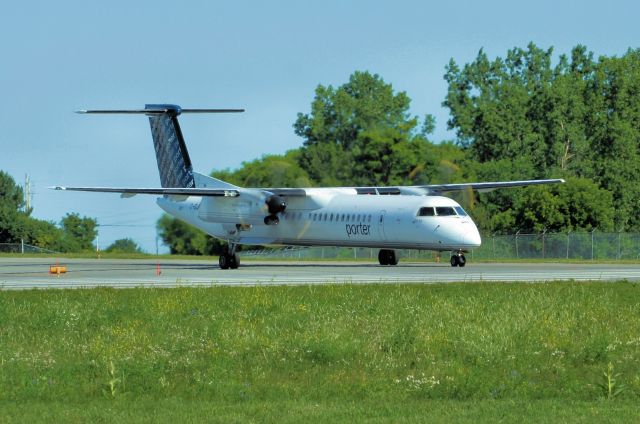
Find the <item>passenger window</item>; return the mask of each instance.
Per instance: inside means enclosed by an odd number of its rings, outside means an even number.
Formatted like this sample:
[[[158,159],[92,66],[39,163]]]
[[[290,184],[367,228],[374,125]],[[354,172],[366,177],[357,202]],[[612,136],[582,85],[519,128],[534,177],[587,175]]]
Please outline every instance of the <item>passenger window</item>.
[[[435,215],[433,207],[421,207],[418,212],[418,216],[433,216]]]
[[[453,207],[436,207],[436,212],[438,216],[454,216],[457,214],[456,213]]]
[[[315,212],[313,215],[313,221],[316,221],[317,217],[317,215]]]
[[[330,221],[333,221],[334,216],[332,212],[330,216]]]

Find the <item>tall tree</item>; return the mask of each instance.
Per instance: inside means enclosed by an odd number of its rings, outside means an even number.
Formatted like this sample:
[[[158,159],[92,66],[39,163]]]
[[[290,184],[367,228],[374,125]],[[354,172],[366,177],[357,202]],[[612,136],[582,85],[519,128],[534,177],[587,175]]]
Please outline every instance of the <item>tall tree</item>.
[[[410,98],[403,92],[395,93],[391,85],[384,82],[381,77],[365,72],[354,72],[347,83],[337,88],[320,85],[316,88],[315,97],[311,105],[311,112],[307,114],[299,113],[294,125],[295,133],[304,139],[299,159],[300,166],[307,171],[312,180],[322,186],[394,184],[410,183],[422,177],[417,171],[425,162],[426,143],[425,132],[433,130],[433,117],[427,116],[422,132],[418,131],[418,119],[409,114]]]
[[[7,173],[0,171],[0,243],[12,243],[19,242],[24,235],[23,226],[24,222],[23,215],[20,211],[24,204],[23,193],[22,188],[16,184],[13,178]]]
[[[73,247],[71,246],[65,246],[63,232],[54,223],[42,220],[38,220],[30,217],[22,216],[23,241],[28,244],[42,248],[60,252],[65,251],[72,251]]]
[[[616,218],[616,229],[627,229],[640,230],[640,211],[637,206],[640,195],[640,114],[640,49],[630,50],[622,57],[601,57],[599,63],[595,66],[587,86],[587,100],[590,107],[586,129],[591,155],[591,167],[593,171],[593,178],[613,193],[614,206],[617,211]]]
[[[97,223],[96,219],[87,217],[80,217],[78,213],[68,213],[61,221],[61,227],[63,231],[64,250],[73,252],[91,250],[93,247],[93,242],[97,235]]]
[[[491,62],[482,49],[474,61],[460,69],[452,59],[446,69],[445,79],[449,85],[448,93],[443,104],[451,110],[451,117],[448,123],[449,129],[455,129],[460,143],[464,147],[470,149],[474,158],[481,162],[504,159],[512,160],[524,157],[535,166],[531,169],[523,169],[527,174],[521,176],[528,178],[546,174],[555,164],[555,160],[547,152],[550,147],[541,132],[536,129],[540,126],[539,118],[546,119],[544,115],[549,86],[553,78],[551,63],[552,48],[544,51],[531,43],[526,50],[518,48],[509,51],[505,59],[499,57]]]
[[[494,231],[513,234],[514,228],[524,232],[534,232],[538,233],[546,230],[551,232],[570,231],[590,231],[594,229],[601,231],[612,231],[614,227],[614,210],[611,206],[612,202],[612,193],[604,189],[599,188],[597,184],[588,179],[580,178],[568,178],[566,184],[547,186],[536,186],[522,189],[522,195],[517,198],[513,208],[502,212],[496,216]]]
[[[143,253],[142,250],[135,241],[129,238],[122,238],[124,239],[119,239],[113,242],[110,246],[105,249],[106,252],[115,253]]]
[[[472,161],[479,163],[471,166],[477,174],[493,173],[496,178],[505,179],[514,174],[520,179],[557,176],[590,178],[612,194],[615,207],[619,212],[614,218],[616,229],[640,230],[640,210],[634,205],[640,194],[640,169],[637,165],[640,158],[640,107],[637,96],[640,91],[640,50],[629,50],[623,57],[601,57],[596,61],[584,46],[576,46],[569,57],[561,55],[556,65],[552,66],[552,49],[542,50],[532,43],[525,49],[516,48],[508,51],[505,59],[498,57],[491,61],[482,49],[475,60],[461,68],[451,59],[444,75],[450,87],[443,105],[450,109],[449,129],[456,129],[459,144],[469,153]],[[493,217],[502,216],[519,201],[520,192],[506,192],[480,196]]]

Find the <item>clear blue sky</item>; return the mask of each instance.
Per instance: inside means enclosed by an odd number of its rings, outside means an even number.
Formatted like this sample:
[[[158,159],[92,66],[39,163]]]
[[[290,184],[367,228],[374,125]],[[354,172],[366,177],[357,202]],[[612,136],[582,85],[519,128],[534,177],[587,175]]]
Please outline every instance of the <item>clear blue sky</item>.
[[[195,169],[208,174],[212,169],[237,168],[241,162],[299,147],[302,142],[292,131],[297,112],[308,112],[317,84],[340,86],[356,70],[369,70],[410,96],[414,115],[432,114],[437,117],[435,140],[454,137],[446,129],[447,111],[440,106],[447,88],[443,78],[445,64],[453,57],[460,65],[472,61],[481,47],[492,57],[533,41],[542,48],[554,47],[556,54],[567,53],[579,42],[597,55],[621,55],[629,48],[640,48],[640,3],[633,1],[583,2],[540,1],[481,1],[432,2],[422,1],[272,1],[268,2],[174,1],[54,1],[5,2],[0,13],[0,147],[0,166],[21,184],[28,173],[34,183],[34,217],[58,222],[68,211],[97,218],[100,225],[100,244],[103,249],[117,238],[131,237],[149,252],[155,252],[155,223],[161,214],[153,196],[120,199],[118,195],[54,192],[45,188],[52,185],[124,186],[156,187],[160,183],[147,120],[139,116],[80,116],[71,112],[85,108],[138,108],[153,102],[177,103],[185,107],[244,107],[247,111],[240,115],[193,115],[181,117],[181,123]]]

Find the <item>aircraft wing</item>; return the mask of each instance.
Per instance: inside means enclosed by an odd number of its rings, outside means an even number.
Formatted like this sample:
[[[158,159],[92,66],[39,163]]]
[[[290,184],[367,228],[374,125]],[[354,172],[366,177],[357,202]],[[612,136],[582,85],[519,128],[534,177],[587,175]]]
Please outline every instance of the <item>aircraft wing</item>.
[[[271,193],[275,195],[289,197],[302,197],[307,196],[309,191],[330,190],[341,190],[347,193],[362,195],[436,195],[443,192],[448,192],[459,191],[469,189],[481,192],[486,192],[501,188],[506,188],[548,184],[565,183],[564,179],[544,179],[540,180],[532,180],[489,182],[438,184],[414,186],[397,186],[379,187],[375,186],[361,187],[328,187],[308,189],[298,188],[262,188],[254,189]]]
[[[307,189],[299,188],[279,188],[233,189],[195,188],[127,188],[105,187],[74,187],[57,186],[49,188],[56,190],[93,192],[120,193],[122,197],[130,197],[140,194],[165,195],[175,197],[201,196],[206,197],[240,197],[240,191],[251,193],[257,191],[285,197],[304,197],[309,195]],[[369,195],[436,195],[442,192],[449,192],[470,189],[482,192],[486,192],[501,188],[519,187],[523,186],[549,184],[564,183],[564,179],[546,179],[542,180],[533,180],[490,182],[439,184],[415,186],[375,187],[353,187],[325,188],[329,190],[345,190],[354,194]],[[321,190],[324,188],[317,188],[311,190]]]
[[[492,182],[463,183],[445,184],[441,184],[418,186],[413,187],[426,190],[430,193],[437,192],[445,192],[458,191],[467,189],[471,189],[480,192],[486,192],[501,188],[521,187],[524,186],[551,184],[564,183],[565,179],[543,179],[541,180],[528,180],[514,181]]]
[[[122,197],[131,197],[140,194],[147,194],[162,195],[186,197],[191,196],[218,197],[236,197],[240,195],[239,190],[227,189],[195,188],[127,188],[105,187],[71,187],[58,186],[50,188],[56,190],[93,192],[120,193]]]

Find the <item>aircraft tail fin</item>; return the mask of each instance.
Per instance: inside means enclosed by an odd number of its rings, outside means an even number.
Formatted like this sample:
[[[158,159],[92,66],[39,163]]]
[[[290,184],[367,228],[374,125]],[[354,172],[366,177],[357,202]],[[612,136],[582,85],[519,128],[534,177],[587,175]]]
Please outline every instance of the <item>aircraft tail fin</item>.
[[[179,108],[167,107],[168,105],[146,105],[144,109],[155,109],[165,106],[168,112],[148,115],[149,119],[161,182],[161,186],[167,188],[181,187],[184,188],[191,188],[195,187],[195,183],[191,161],[184,140],[177,117],[180,112]]]
[[[218,113],[243,112],[243,109],[183,109],[179,106],[170,104],[147,104],[144,109],[114,110],[82,110],[78,113],[127,114],[146,114],[149,119],[162,188],[183,188],[204,187],[208,185],[212,187],[221,187],[225,185],[234,186],[212,178],[207,184],[206,178],[210,178],[203,175],[194,173],[190,159],[178,120],[178,116],[182,113]]]

